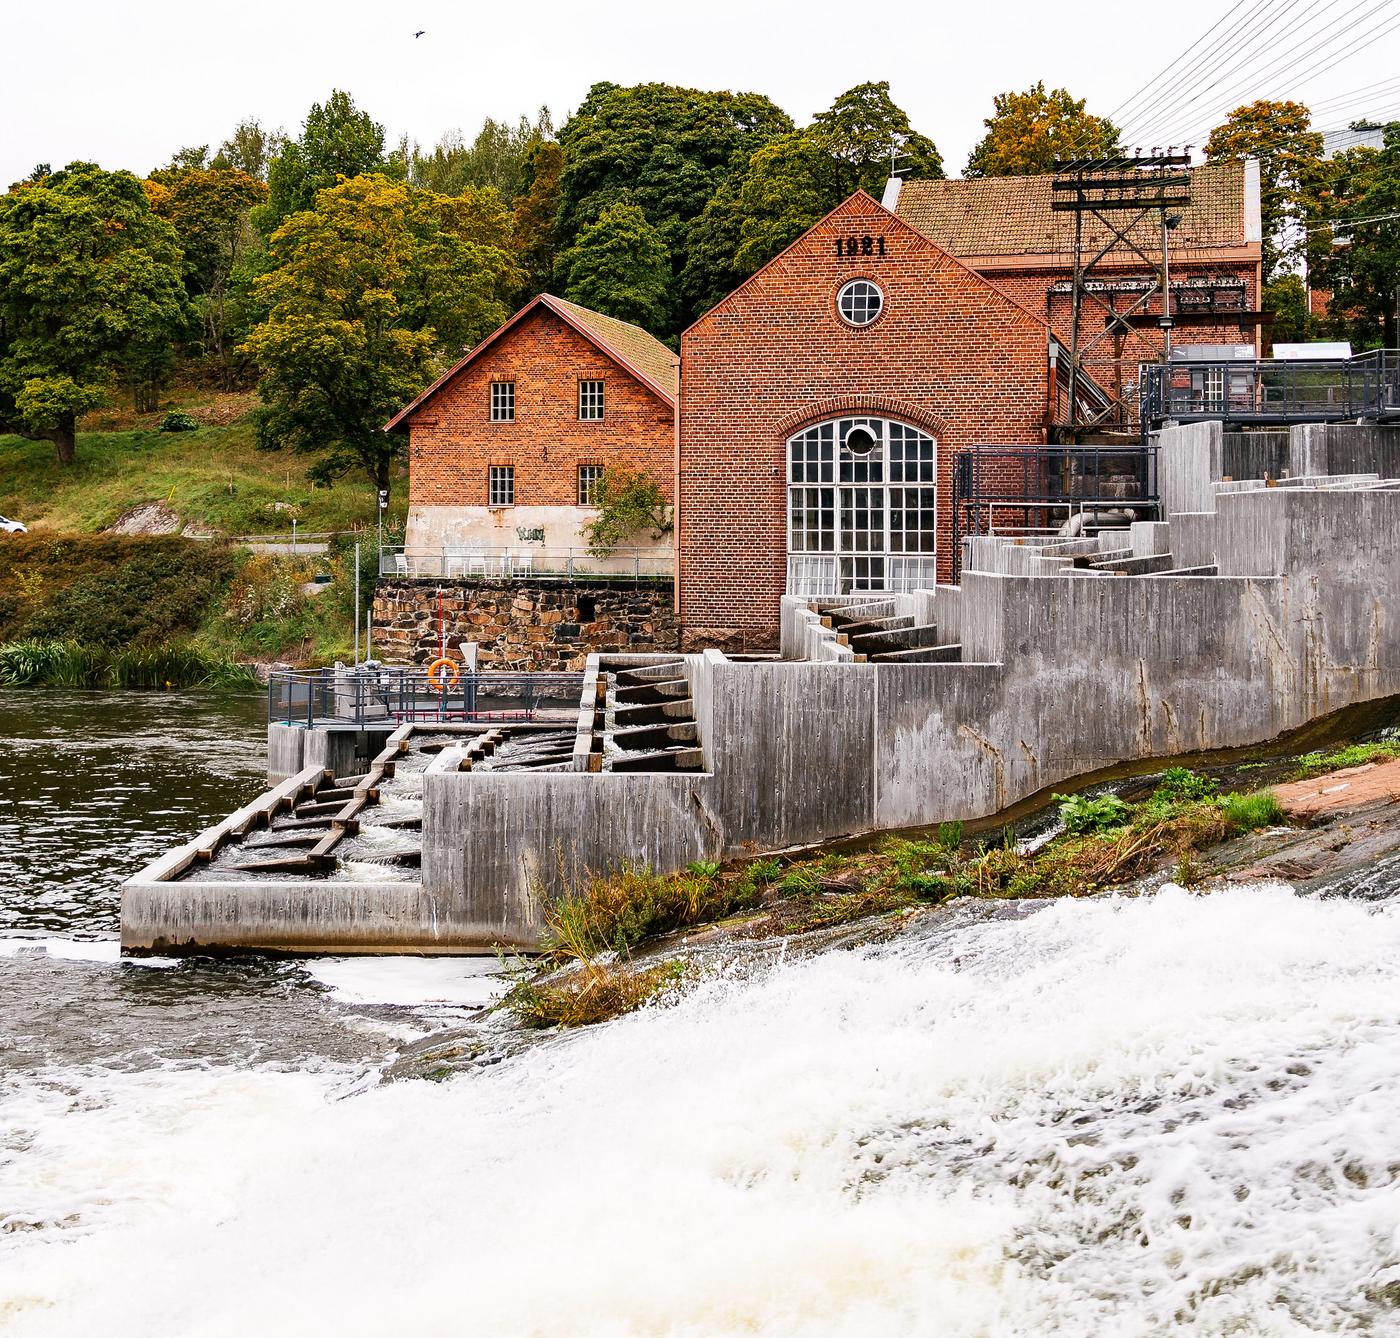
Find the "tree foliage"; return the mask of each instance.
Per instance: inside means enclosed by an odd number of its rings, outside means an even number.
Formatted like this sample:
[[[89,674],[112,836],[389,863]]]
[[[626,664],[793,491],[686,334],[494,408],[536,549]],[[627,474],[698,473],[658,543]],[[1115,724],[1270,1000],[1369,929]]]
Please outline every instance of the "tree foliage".
[[[687,262],[677,285],[687,313],[697,314],[709,308],[859,188],[879,197],[889,173],[892,154],[901,174],[940,179],[943,174],[941,158],[931,140],[911,130],[907,115],[890,100],[888,83],[863,84],[840,95],[828,111],[818,114],[811,126],[774,139],[751,154],[743,169],[726,180],[689,231]]]
[[[249,335],[246,347],[263,372],[258,428],[260,444],[268,448],[289,448],[318,455],[310,476],[324,481],[361,468],[377,487],[387,489],[397,440],[381,430],[385,422],[430,381],[435,373],[507,318],[506,296],[521,282],[510,248],[509,215],[493,190],[472,188],[453,198],[417,190],[379,174],[367,174],[320,192],[313,209],[292,214],[269,241],[273,268],[256,283],[270,314]]]
[[[596,221],[582,231],[576,244],[559,257],[559,271],[568,300],[640,326],[660,335],[667,328],[669,311],[670,256],[660,235],[637,205],[621,200],[605,208]]]
[[[18,186],[0,199],[0,420],[23,434],[52,441],[62,462],[73,461],[77,418],[105,403],[116,383],[147,384],[170,367],[173,337],[186,326],[189,312],[181,276],[181,252],[172,226],[154,215],[140,181],[129,172],[107,172],[90,163],[71,163],[67,169]]]
[[[299,138],[286,142],[268,166],[269,199],[257,212],[255,220],[262,233],[268,237],[290,214],[312,208],[319,191],[335,186],[339,177],[351,178],[371,172],[401,179],[406,168],[398,154],[386,155],[383,126],[356,108],[349,94],[335,89],[325,103],[312,104]]]
[[[1322,162],[1323,134],[1312,130],[1310,109],[1298,102],[1259,100],[1235,109],[1210,135],[1206,145],[1207,159],[1215,161],[1253,157],[1260,163],[1260,199],[1264,276],[1273,280],[1293,266],[1301,256],[1303,238],[1299,226],[1307,198],[1315,189]]]
[[[552,278],[557,250],[556,221],[559,209],[563,151],[554,140],[542,140],[533,147],[524,164],[524,185],[514,202],[514,246],[525,279],[517,300],[522,304],[546,290]]]
[[[1387,126],[1382,149],[1358,148],[1337,155],[1326,164],[1324,189],[1317,193],[1309,251],[1312,286],[1331,289],[1327,323],[1331,333],[1348,339],[1357,347],[1400,347],[1400,208],[1400,121]]]
[[[257,118],[246,118],[236,126],[229,139],[224,141],[212,165],[240,171],[260,182],[266,182],[271,161],[280,154],[285,143],[285,137],[280,130],[272,131],[265,129]]]
[[[970,177],[999,177],[1050,173],[1057,157],[1105,155],[1117,151],[1120,132],[1109,119],[1086,112],[1086,99],[1075,99],[1066,88],[1047,90],[1042,80],[1023,92],[1004,92],[994,97],[994,115],[983,122],[987,131],[971,153],[963,175]]]
[[[267,199],[267,187],[242,170],[227,167],[185,168],[160,169],[145,185],[154,213],[172,223],[183,252],[186,288],[203,325],[203,350],[210,359],[225,390],[232,387],[235,378],[232,347],[246,332],[246,304],[233,281],[241,256],[256,241],[250,218],[252,209]]]
[[[662,537],[672,529],[669,506],[660,487],[651,475],[625,466],[610,466],[595,486],[593,503],[598,514],[583,527],[590,551],[595,557],[606,558],[628,540],[646,531],[653,541]]]
[[[536,147],[553,138],[553,121],[547,108],[541,108],[534,121],[522,115],[515,125],[488,118],[470,145],[459,130],[450,131],[441,138],[430,154],[425,154],[415,149],[409,160],[409,177],[413,184],[441,194],[457,194],[469,186],[491,186],[508,205],[528,186],[532,178],[527,165]]]
[[[558,241],[566,249],[611,205],[625,199],[640,208],[665,245],[675,275],[684,271],[688,257],[687,231],[727,176],[744,167],[753,151],[792,128],[791,118],[764,96],[749,93],[709,92],[653,83],[627,87],[604,82],[593,86],[582,104],[561,129],[559,139],[564,158],[560,182]],[[666,334],[674,333],[692,314],[677,306]]]

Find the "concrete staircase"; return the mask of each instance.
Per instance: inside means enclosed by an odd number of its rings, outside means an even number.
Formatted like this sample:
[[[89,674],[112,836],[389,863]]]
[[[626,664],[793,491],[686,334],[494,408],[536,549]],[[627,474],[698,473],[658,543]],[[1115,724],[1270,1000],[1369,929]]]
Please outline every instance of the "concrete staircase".
[[[684,673],[684,661],[680,659],[616,670],[613,676],[612,705],[606,717],[605,738],[610,747],[605,747],[603,769],[618,772],[703,771],[704,763],[689,682]]]
[[[837,643],[851,648],[854,662],[891,663],[930,663],[957,662],[961,656],[960,644],[943,641],[936,624],[917,624],[912,615],[898,613],[895,600],[874,599],[867,603],[856,604],[816,603],[814,607],[820,616],[822,625],[835,631]]]

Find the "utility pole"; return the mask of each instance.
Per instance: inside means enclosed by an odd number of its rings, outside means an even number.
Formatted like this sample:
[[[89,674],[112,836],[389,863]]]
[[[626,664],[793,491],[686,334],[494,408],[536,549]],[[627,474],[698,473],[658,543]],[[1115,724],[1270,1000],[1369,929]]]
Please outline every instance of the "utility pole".
[[[354,664],[359,665],[360,635],[360,561],[361,545],[357,541],[354,547]]]

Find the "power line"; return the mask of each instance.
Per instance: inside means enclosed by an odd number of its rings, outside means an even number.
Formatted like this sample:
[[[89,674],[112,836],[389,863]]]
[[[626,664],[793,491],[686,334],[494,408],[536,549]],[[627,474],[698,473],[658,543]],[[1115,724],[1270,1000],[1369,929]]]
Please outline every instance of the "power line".
[[[1400,220],[1400,211],[1391,213],[1354,219],[1339,219],[1303,228],[1304,232],[1310,235],[1318,232],[1344,230],[1374,223]]]
[[[1148,134],[1160,133],[1159,127],[1171,125],[1171,118],[1182,116],[1214,93],[1219,104],[1228,105],[1244,91],[1255,91],[1286,78],[1296,82],[1316,71],[1317,65],[1300,71],[1299,67],[1314,59],[1324,64],[1333,54],[1343,58],[1363,42],[1371,39],[1377,28],[1368,29],[1359,36],[1353,36],[1356,28],[1341,26],[1363,9],[1369,8],[1372,15],[1392,7],[1394,0],[1361,0],[1325,26],[1307,34],[1301,49],[1296,48],[1248,71],[1243,77],[1226,83],[1254,57],[1249,56],[1226,69],[1211,83],[1181,103],[1159,114],[1143,131]],[[1304,19],[1303,27],[1336,6],[1341,0],[1330,0],[1329,4]],[[1295,23],[1283,32],[1272,36],[1270,40],[1277,42],[1297,31],[1300,25]],[[1339,41],[1349,42],[1341,52],[1327,51]],[[1226,85],[1225,91],[1215,92]]]

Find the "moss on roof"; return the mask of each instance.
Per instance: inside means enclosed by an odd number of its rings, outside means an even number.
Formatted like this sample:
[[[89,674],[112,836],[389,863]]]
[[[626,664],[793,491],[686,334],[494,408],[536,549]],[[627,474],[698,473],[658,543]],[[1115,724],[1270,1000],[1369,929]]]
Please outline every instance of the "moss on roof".
[[[663,390],[674,401],[678,394],[680,360],[678,355],[642,328],[546,293],[543,298],[544,302],[586,331],[595,341],[614,357],[637,370]]]
[[[958,256],[1005,256],[1070,253],[1073,248],[1074,214],[1052,211],[1051,175],[1039,176],[905,182],[901,190],[895,213],[938,245]],[[1183,220],[1173,233],[1172,251],[1245,245],[1245,178],[1243,161],[1227,161],[1190,168],[1192,202],[1178,210]],[[1149,252],[1160,244],[1160,223],[1155,211],[1136,225],[1132,237]],[[1101,224],[1085,215],[1085,244],[1095,249],[1111,238]]]

